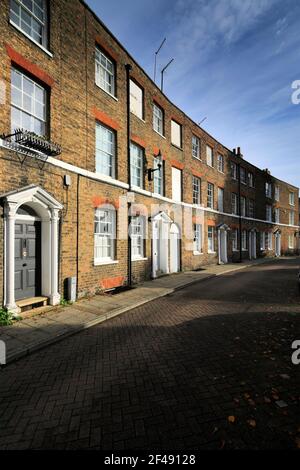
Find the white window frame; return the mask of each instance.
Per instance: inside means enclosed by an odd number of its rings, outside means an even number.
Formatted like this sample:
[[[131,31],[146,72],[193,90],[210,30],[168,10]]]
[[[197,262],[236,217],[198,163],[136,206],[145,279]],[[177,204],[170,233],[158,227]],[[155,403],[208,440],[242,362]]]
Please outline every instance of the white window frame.
[[[164,111],[159,105],[154,102],[153,103],[153,127],[154,131],[158,133],[159,135],[164,136]]]
[[[132,141],[130,145],[130,149],[131,181],[131,185],[143,189],[144,185],[144,149],[133,142]]]
[[[232,250],[233,252],[237,252],[238,250],[238,229],[233,229],[232,234]]]
[[[220,154],[218,154],[217,159],[217,168],[219,172],[224,174],[225,165],[224,156]]]
[[[247,235],[247,230],[243,229],[245,230],[242,230],[242,251],[246,251],[248,250],[247,241],[248,241],[247,238],[248,238]]]
[[[115,250],[116,228],[116,213],[115,209],[102,207],[104,208],[96,208],[94,216],[94,261],[95,265],[107,264],[115,262]],[[97,248],[100,248],[102,246],[106,246],[110,252],[110,256],[97,256]],[[100,238],[107,241],[106,245],[99,243]],[[100,222],[100,217],[105,217],[104,221]],[[99,230],[96,230],[96,224],[100,224],[98,226]],[[101,223],[103,226],[103,230],[101,230]]]
[[[214,231],[214,227],[212,226],[208,226],[207,232],[208,242],[208,253],[215,253],[215,248]]]
[[[255,204],[253,199],[248,199],[248,217],[250,218],[254,218],[255,216]]]
[[[260,249],[261,251],[265,251],[266,247],[265,240],[265,232],[260,232]]]
[[[241,197],[241,215],[242,217],[246,217],[246,197],[242,196]]]
[[[153,169],[156,170],[153,174],[153,190],[154,194],[158,194],[162,196],[164,195],[164,165],[162,157],[153,157]],[[161,165],[159,170],[158,165]]]
[[[235,193],[231,193],[231,213],[234,215],[238,215],[238,195]]]
[[[272,198],[272,184],[268,182],[266,182],[265,185],[265,191],[266,197],[271,198]]]
[[[193,188],[193,204],[196,205],[200,205],[201,203],[201,179],[197,177],[193,176],[192,180]]]
[[[280,208],[275,208],[275,223],[278,223],[279,225],[280,221]]]
[[[116,67],[115,63],[100,47],[96,46],[95,51],[95,84],[111,96],[116,97]],[[109,80],[110,77],[111,83]]]
[[[182,172],[181,170],[176,168],[177,167],[172,167],[172,200],[176,201],[177,202],[182,202]]]
[[[10,22],[20,30],[34,42],[41,47],[46,49],[48,46],[48,6],[46,0],[42,0],[43,6],[42,10],[35,0],[32,0],[33,12],[24,4],[22,0],[14,0],[10,2]],[[37,24],[42,29],[39,41],[33,33],[34,29],[34,24]],[[22,17],[22,13],[26,15],[30,18],[30,26]],[[43,18],[39,18],[34,11],[35,8],[43,14]],[[18,14],[13,10],[12,5],[14,2],[19,11]],[[29,29],[29,31],[23,27],[25,23]]]
[[[289,205],[294,206],[295,206],[295,193],[293,192],[289,192]]]
[[[192,135],[192,157],[196,159],[201,160],[200,155],[201,144],[200,143],[200,138],[195,135]]]
[[[176,120],[171,120],[171,141],[172,145],[173,145],[181,149],[182,149],[182,125],[175,121]]]
[[[224,212],[224,189],[219,187],[218,188],[218,211],[220,212]],[[221,204],[220,201],[220,195],[222,195],[221,198]]]
[[[213,184],[208,182],[207,185],[207,208],[214,209],[214,186]]]
[[[272,251],[273,249],[273,236],[272,232],[265,232],[265,250]]]
[[[272,206],[270,204],[266,204],[266,221],[271,222],[272,222]]]
[[[254,176],[253,172],[250,172],[249,170],[248,175],[248,183],[249,187],[254,188]]]
[[[214,166],[213,148],[208,145],[206,145],[206,161],[207,165],[213,168]]]
[[[12,66],[11,73],[11,128],[12,134],[15,130],[15,128],[22,128],[29,131],[37,133],[34,125],[37,120],[43,129],[42,137],[43,136],[47,135],[47,93],[46,89],[27,76],[27,75]],[[36,113],[36,107],[41,106],[43,110],[43,117],[42,117]],[[33,89],[33,93],[31,94],[26,93],[26,82]],[[20,121],[19,123],[15,122],[13,115],[18,112]],[[21,88],[16,85],[16,76],[18,75],[21,82]],[[30,120],[30,125],[26,126],[23,122],[24,118]],[[31,104],[31,112],[26,107],[26,102]],[[39,94],[43,95],[43,100],[36,99]],[[18,95],[21,99],[21,103],[17,103],[16,98]]]
[[[275,201],[279,202],[280,200],[280,189],[279,185],[276,185],[275,188]]]
[[[294,226],[295,224],[295,211],[291,210],[289,212],[289,224],[290,226]]]
[[[246,185],[247,185],[246,174],[246,169],[244,167],[240,167],[240,178],[241,184]]]
[[[116,132],[99,122],[97,122],[96,125],[96,172],[110,177],[115,179],[116,155]],[[104,159],[109,160],[109,164],[104,166]],[[106,137],[110,136],[112,138],[111,141],[107,138],[105,140],[105,135]],[[111,144],[111,149],[109,152],[109,147]],[[100,138],[100,133],[102,134]]]
[[[235,180],[237,180],[237,165],[236,163],[231,161],[230,166],[231,174],[231,178]]]
[[[194,224],[194,255],[198,255],[203,253],[203,244],[202,229],[202,225],[200,224]]]
[[[137,260],[144,259],[145,255],[145,217],[140,215],[138,216],[132,216],[131,221],[130,234],[131,240],[132,260]]]
[[[142,87],[136,82],[134,80],[130,79],[130,112],[140,119],[140,120],[144,120],[144,91]]]
[[[294,243],[294,236],[292,235],[288,235],[288,247],[289,249],[293,249],[295,248]]]

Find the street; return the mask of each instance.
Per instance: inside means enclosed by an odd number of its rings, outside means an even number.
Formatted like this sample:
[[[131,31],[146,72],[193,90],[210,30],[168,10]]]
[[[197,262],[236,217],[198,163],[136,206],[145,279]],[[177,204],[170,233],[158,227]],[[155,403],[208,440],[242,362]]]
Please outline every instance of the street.
[[[300,297],[297,284],[298,259],[283,259],[276,262],[253,267],[200,282],[166,297],[154,301],[62,341],[22,359],[0,370],[0,449],[63,449],[140,450],[265,449],[300,449],[300,365],[292,365],[292,342],[300,338]]]

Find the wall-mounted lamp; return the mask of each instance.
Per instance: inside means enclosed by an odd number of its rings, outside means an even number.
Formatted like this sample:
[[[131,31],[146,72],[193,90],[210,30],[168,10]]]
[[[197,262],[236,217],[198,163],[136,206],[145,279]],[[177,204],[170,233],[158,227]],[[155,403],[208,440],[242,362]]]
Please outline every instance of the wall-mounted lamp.
[[[160,171],[162,167],[162,163],[158,163],[157,168],[155,169],[148,169],[147,171],[148,177],[148,181],[151,182],[153,181],[153,176],[154,172],[159,171]],[[162,155],[160,149],[159,152],[156,158],[161,159]]]

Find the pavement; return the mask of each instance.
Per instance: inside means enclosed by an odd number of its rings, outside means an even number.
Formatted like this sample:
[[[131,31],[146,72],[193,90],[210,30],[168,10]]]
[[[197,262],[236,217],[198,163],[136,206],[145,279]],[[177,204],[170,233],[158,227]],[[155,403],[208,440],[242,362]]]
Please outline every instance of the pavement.
[[[209,278],[221,275],[248,267],[267,262],[277,262],[278,258],[274,260],[266,259],[259,259],[251,261],[246,261],[241,264],[211,265],[202,267],[201,271],[186,272],[165,276],[155,280],[146,282],[133,289],[114,295],[109,294],[97,296],[77,302],[71,306],[57,308],[30,318],[26,318],[7,327],[0,327],[0,339],[6,343],[6,364],[10,363],[51,344],[86,329],[154,300],[168,295],[178,290],[186,287],[196,282],[203,281]]]
[[[159,453],[173,451],[185,451],[247,449],[300,449],[300,366],[292,363],[292,343],[300,338],[300,298],[296,279],[300,259],[281,259],[273,263],[261,264],[197,282],[78,333],[0,369],[0,450],[35,449],[91,449],[115,452],[141,450]]]

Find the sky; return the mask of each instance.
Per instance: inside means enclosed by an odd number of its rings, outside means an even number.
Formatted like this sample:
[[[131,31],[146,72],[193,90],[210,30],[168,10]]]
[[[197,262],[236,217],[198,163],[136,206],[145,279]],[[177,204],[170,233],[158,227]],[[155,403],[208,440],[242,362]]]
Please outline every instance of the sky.
[[[272,175],[300,187],[300,106],[292,103],[292,83],[300,78],[300,0],[111,0],[107,2],[100,0],[86,0],[89,5],[145,71],[153,78],[154,68],[154,54],[165,37],[166,41],[158,57],[157,83],[160,84],[160,70],[171,58],[175,59],[165,74],[164,91],[170,100],[198,123],[205,118],[202,127],[228,148],[241,147],[244,158],[261,168],[270,168]]]

